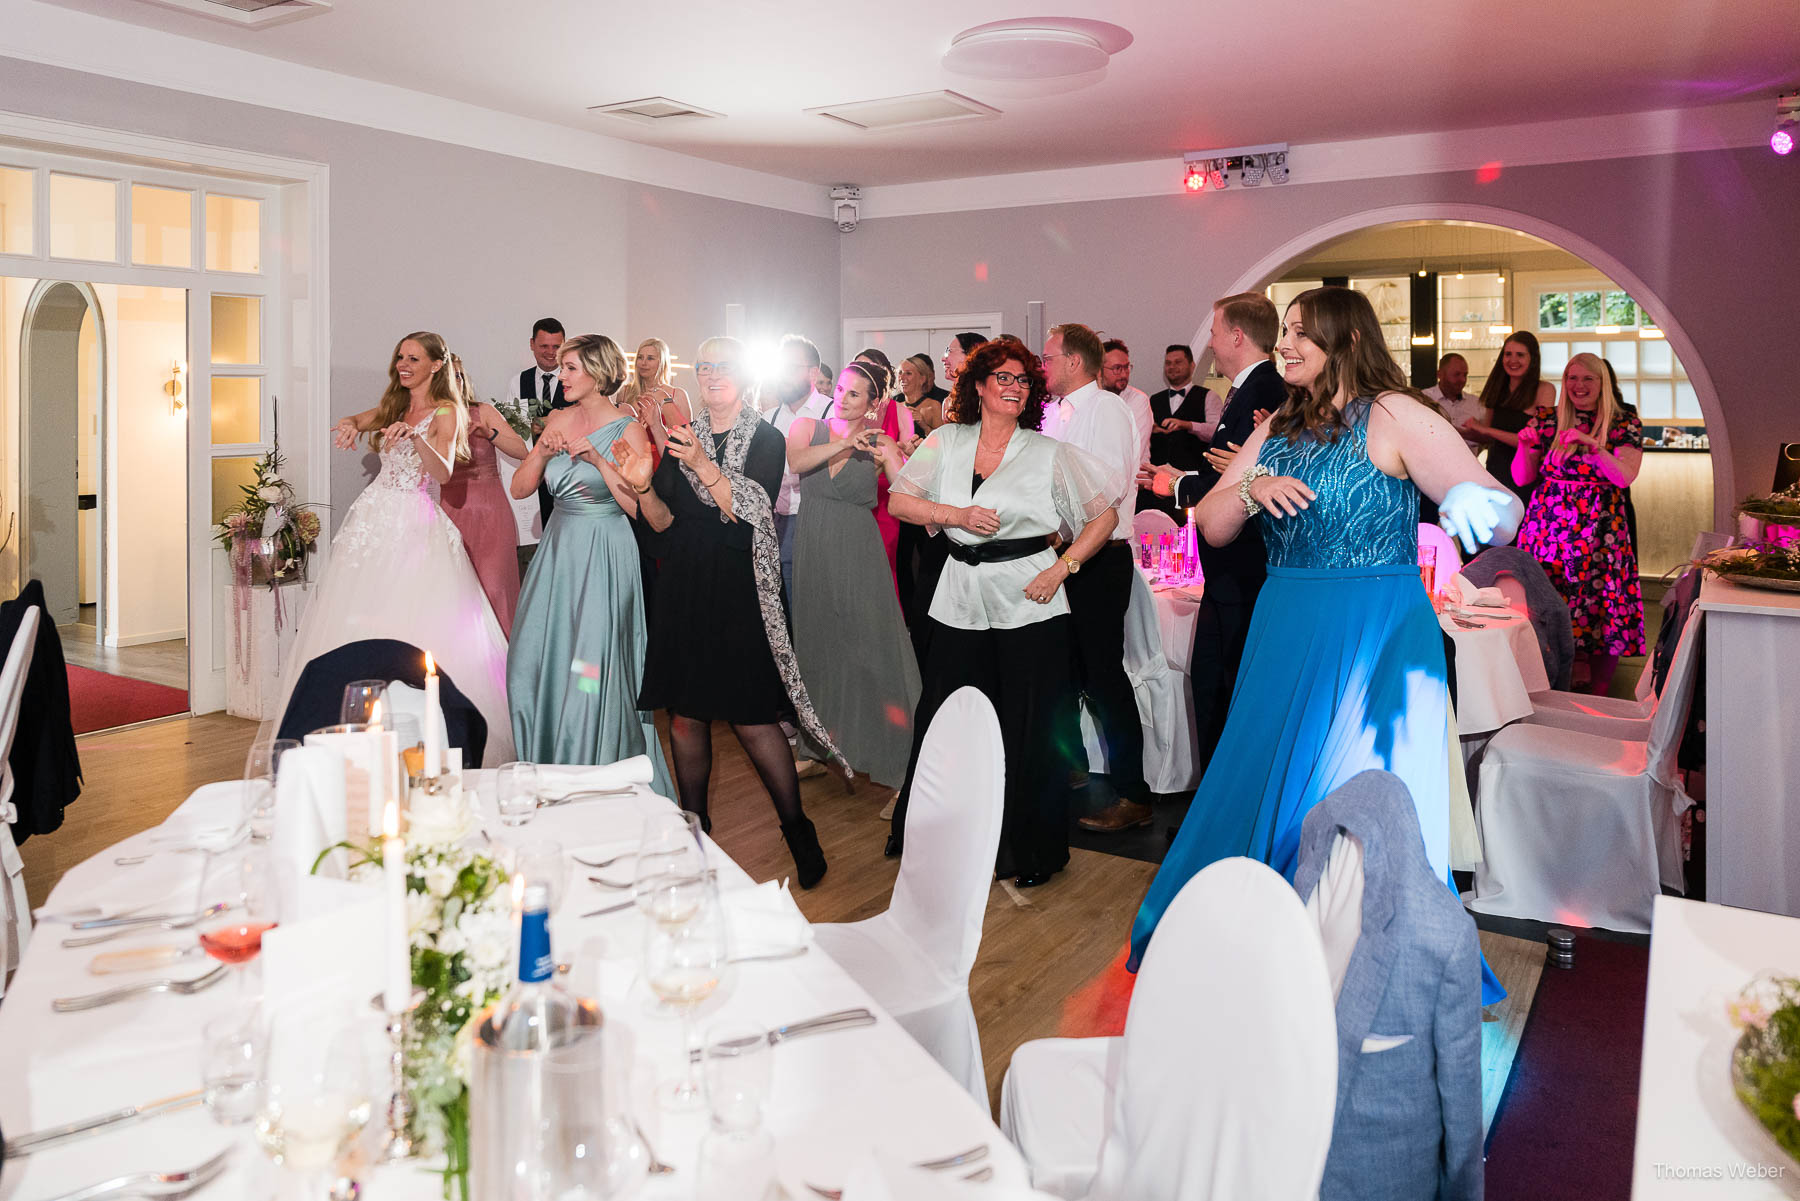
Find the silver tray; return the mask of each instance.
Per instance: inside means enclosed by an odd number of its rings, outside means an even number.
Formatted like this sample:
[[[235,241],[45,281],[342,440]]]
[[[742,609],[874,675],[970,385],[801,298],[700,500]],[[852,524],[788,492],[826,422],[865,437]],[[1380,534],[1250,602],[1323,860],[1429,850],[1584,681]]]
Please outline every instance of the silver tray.
[[[1776,591],[1800,593],[1800,579],[1789,579],[1722,572],[1715,570],[1715,574],[1731,583],[1751,588]]]

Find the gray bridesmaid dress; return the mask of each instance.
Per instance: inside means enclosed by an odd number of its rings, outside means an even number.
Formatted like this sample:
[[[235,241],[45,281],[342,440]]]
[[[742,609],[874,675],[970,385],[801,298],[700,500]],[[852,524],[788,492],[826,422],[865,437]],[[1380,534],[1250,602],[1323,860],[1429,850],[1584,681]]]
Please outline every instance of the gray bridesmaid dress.
[[[792,636],[797,664],[820,720],[851,764],[879,784],[898,789],[904,780],[912,739],[912,720],[922,688],[914,651],[903,621],[886,552],[873,514],[880,468],[867,452],[854,452],[834,477],[827,463],[801,476],[791,607]],[[799,753],[823,761],[825,754],[802,735]],[[814,424],[813,445],[827,442],[831,431],[824,420]]]
[[[553,499],[554,514],[522,585],[507,657],[508,694],[516,752],[520,760],[550,764],[605,764],[640,754],[650,755],[654,771],[653,790],[672,799],[675,795],[651,713],[637,707],[646,643],[646,626],[637,546],[629,519],[617,503],[596,466],[562,453],[546,463],[543,480]],[[631,422],[623,416],[590,434],[589,442],[603,456]]]

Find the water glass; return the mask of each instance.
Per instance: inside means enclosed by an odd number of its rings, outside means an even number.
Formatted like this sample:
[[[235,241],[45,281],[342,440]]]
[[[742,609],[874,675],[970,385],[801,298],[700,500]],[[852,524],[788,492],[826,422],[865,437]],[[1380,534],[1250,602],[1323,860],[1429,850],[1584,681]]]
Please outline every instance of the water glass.
[[[571,872],[569,861],[560,842],[547,838],[531,838],[507,844],[510,859],[509,874],[522,880],[524,884],[543,883],[549,887],[549,909],[553,914],[566,894]]]
[[[340,722],[344,724],[365,724],[376,720],[377,716],[386,716],[389,712],[385,699],[388,682],[384,680],[361,680],[353,682],[345,687],[340,712]],[[377,715],[375,705],[381,703],[381,713]]]
[[[236,1125],[254,1117],[263,1104],[270,1040],[269,1027],[259,1007],[237,1010],[207,1022],[202,1027],[202,1077],[204,1102],[216,1121],[224,1125]]]
[[[761,1201],[774,1175],[774,1139],[763,1127],[763,1110],[770,1092],[772,1061],[766,1032],[750,1026],[714,1026],[708,1033],[702,1061],[711,1124],[699,1147],[697,1197],[704,1201]]]
[[[644,1144],[637,1136],[629,1098],[634,1056],[632,1036],[624,1027],[611,1023],[584,1031],[546,1053],[543,1075],[546,1096],[544,1142],[551,1193],[561,1201],[604,1201],[629,1195],[644,1178],[649,1162]]]
[[[509,826],[522,826],[536,813],[541,793],[537,765],[524,762],[515,762],[502,765],[496,769],[496,804],[498,815],[502,823]]]
[[[1423,586],[1428,595],[1435,595],[1435,572],[1437,549],[1431,546],[1420,546],[1418,552],[1418,563]]]

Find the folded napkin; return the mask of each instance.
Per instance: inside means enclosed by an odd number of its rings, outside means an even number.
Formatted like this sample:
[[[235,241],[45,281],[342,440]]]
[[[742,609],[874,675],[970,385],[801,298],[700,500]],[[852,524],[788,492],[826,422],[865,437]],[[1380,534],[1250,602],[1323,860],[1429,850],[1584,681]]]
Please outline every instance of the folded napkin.
[[[345,840],[347,835],[345,798],[346,772],[344,757],[331,747],[310,745],[288,750],[282,758],[271,836],[271,852],[278,866],[285,898],[293,899],[299,895],[299,881],[312,873],[313,865],[325,848]],[[347,870],[343,851],[336,851],[320,867],[321,873],[341,879]]]
[[[1050,1195],[1023,1186],[963,1181],[958,1171],[929,1171],[879,1151],[873,1151],[857,1160],[841,1188],[843,1201],[974,1201],[1050,1201]]]
[[[250,804],[258,788],[267,786],[257,781],[231,780],[203,785],[158,826],[145,835],[153,847],[194,846],[204,850],[224,850],[243,834]]]
[[[1502,608],[1508,607],[1508,603],[1503,593],[1496,587],[1477,587],[1462,574],[1458,572],[1450,579],[1451,599],[1460,605]]]
[[[577,792],[618,789],[636,785],[649,785],[654,775],[648,756],[640,755],[607,765],[581,766],[539,765],[539,781],[543,800],[557,800]]]
[[[795,903],[785,884],[769,881],[750,888],[723,891],[720,895],[731,933],[731,953],[736,956],[777,954],[809,945],[813,940],[813,930]]]

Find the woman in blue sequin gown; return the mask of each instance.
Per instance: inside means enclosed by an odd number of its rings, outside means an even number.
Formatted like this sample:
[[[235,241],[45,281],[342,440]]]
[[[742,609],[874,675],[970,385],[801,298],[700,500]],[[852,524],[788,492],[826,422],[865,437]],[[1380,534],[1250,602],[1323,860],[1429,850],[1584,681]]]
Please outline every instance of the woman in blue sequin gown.
[[[1130,966],[1135,968],[1165,908],[1189,877],[1216,859],[1242,855],[1260,859],[1292,879],[1304,817],[1325,795],[1364,769],[1383,768],[1401,777],[1413,795],[1431,864],[1449,881],[1449,712],[1442,636],[1416,566],[1420,492],[1437,502],[1452,533],[1492,543],[1510,540],[1523,513],[1513,493],[1496,487],[1453,428],[1411,388],[1383,344],[1381,327],[1366,297],[1348,288],[1319,288],[1300,295],[1288,309],[1277,354],[1291,398],[1254,433],[1196,512],[1202,533],[1216,546],[1233,540],[1250,517],[1239,486],[1246,478],[1268,550],[1268,577],[1257,602],[1223,737],[1133,927]]]

